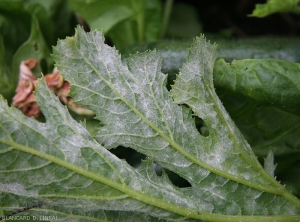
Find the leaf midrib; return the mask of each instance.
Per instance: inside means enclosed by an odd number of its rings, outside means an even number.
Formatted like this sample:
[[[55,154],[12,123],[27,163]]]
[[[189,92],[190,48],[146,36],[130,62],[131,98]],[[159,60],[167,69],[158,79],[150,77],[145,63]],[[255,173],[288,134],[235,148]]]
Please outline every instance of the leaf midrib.
[[[151,205],[153,205],[171,212],[177,213],[183,215],[187,215],[196,216],[192,218],[201,219],[201,217],[198,213],[200,211],[193,210],[164,201],[158,198],[143,193],[139,191],[135,190],[128,186],[109,179],[107,178],[68,162],[59,158],[32,148],[17,143],[13,141],[4,140],[0,138],[0,143],[8,145],[20,151],[32,154],[52,162],[56,164],[86,177],[107,185],[122,192],[135,199]],[[204,212],[201,212],[201,216],[205,214]]]
[[[282,215],[274,216],[247,216],[237,215],[239,216],[213,214],[199,211],[193,210],[167,202],[155,197],[150,196],[139,191],[133,189],[125,185],[122,185],[116,182],[102,176],[89,171],[78,166],[56,157],[51,155],[29,147],[11,141],[7,141],[0,138],[0,143],[8,145],[20,151],[32,154],[54,163],[72,171],[86,177],[107,185],[122,192],[135,199],[171,212],[182,215],[186,217],[191,218],[207,221],[229,221],[227,222],[242,221],[248,222],[257,221],[267,222],[276,221],[288,222],[296,221],[300,220],[300,215],[286,216]]]

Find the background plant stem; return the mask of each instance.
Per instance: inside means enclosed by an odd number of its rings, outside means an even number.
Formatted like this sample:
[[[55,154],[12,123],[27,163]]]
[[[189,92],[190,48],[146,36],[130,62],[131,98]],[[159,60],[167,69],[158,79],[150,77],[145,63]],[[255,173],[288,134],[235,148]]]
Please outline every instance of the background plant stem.
[[[163,38],[166,32],[168,25],[171,13],[173,6],[173,0],[166,0],[165,2],[163,16],[162,25],[161,29],[160,38]]]

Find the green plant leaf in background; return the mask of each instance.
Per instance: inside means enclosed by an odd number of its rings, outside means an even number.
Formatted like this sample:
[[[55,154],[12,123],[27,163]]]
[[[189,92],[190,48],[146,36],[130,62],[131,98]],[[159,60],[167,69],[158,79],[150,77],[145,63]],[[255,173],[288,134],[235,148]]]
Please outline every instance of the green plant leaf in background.
[[[105,1],[96,1],[74,0],[68,2],[70,2],[71,7],[85,19],[91,28],[95,28],[99,30],[103,30],[112,41],[115,46],[119,48],[138,42],[154,41],[159,37],[161,22],[161,4],[159,0],[127,0]]]
[[[30,34],[31,17],[23,10],[24,6],[23,5],[23,1],[21,0],[17,1],[3,0],[0,3],[0,24],[1,34],[4,43],[6,56],[7,58],[7,62],[11,61],[13,55],[18,48],[22,43],[26,41]],[[8,65],[11,66],[11,63]]]
[[[14,54],[12,66],[12,75],[14,76],[18,76],[19,74],[19,67],[22,61],[28,60],[28,59],[32,58],[36,59],[38,62],[37,68],[36,66],[33,73],[37,76],[35,77],[40,77],[42,72],[45,73],[50,72],[51,67],[53,67],[53,62],[50,56],[50,51],[45,41],[43,36],[37,19],[33,16],[33,18],[31,28],[31,33],[29,39],[21,45],[15,54]]]
[[[73,25],[77,24],[72,22],[74,12],[70,8],[68,0],[49,0],[45,1],[35,0],[27,0],[24,6],[25,10],[30,14],[36,16],[39,22],[41,30],[48,46],[49,47],[55,44],[58,38],[63,38],[67,35],[70,35],[73,31]]]
[[[22,7],[23,9],[22,1],[4,1],[0,1],[0,26],[1,38],[0,57],[1,63],[0,72],[0,93],[4,96],[10,100],[14,96],[14,91],[16,87],[18,79],[18,73],[16,76],[12,75],[12,59],[15,52],[17,51],[18,47],[26,41],[30,34],[30,25],[31,19],[27,14],[23,12]]]
[[[36,76],[40,76],[42,70],[45,74],[51,72],[53,68],[53,63],[50,57],[50,46],[55,43],[56,40],[70,34],[71,25],[70,24],[72,13],[67,1],[56,0],[42,1],[31,0],[27,1],[19,0],[14,1],[0,0],[0,19],[1,41],[1,54],[0,58],[1,62],[0,75],[0,92],[10,103],[15,91],[18,80],[19,72],[19,66],[22,60],[27,60],[31,58],[35,58],[40,62],[34,71]]]
[[[300,104],[300,97],[299,93],[300,87],[299,71],[300,67],[300,63],[294,63],[289,61],[273,59],[252,59],[236,60],[230,63],[226,63],[223,58],[217,61],[215,68],[215,78],[214,80],[216,85],[226,91],[236,91],[243,95],[248,97],[258,103],[269,104],[288,110],[292,112],[298,113]]]
[[[251,145],[257,155],[262,156],[266,156],[271,147],[276,156],[289,156],[299,153],[299,140],[298,136],[299,132],[299,73],[299,63],[295,63],[283,60],[267,59],[260,59],[238,60],[231,63],[227,63],[222,59],[217,61],[214,71],[214,80],[215,84],[218,89],[218,93],[233,118]]]
[[[295,181],[293,177],[298,177],[297,170],[300,162],[299,149],[299,129],[300,125],[299,108],[299,63],[295,63],[288,61],[272,59],[249,59],[233,61],[231,64],[227,63],[222,59],[217,61],[214,71],[214,82],[218,90],[218,94],[228,111],[256,154],[261,158],[267,156],[269,149],[273,151],[277,163],[276,174],[284,183],[288,183],[291,188],[298,196],[300,192],[299,188],[300,186],[299,181],[293,185],[288,181]]]
[[[300,13],[299,0],[268,0],[267,3],[263,4],[256,4],[255,8],[251,15],[250,16],[258,17],[260,18],[265,17],[269,15],[274,13],[287,12],[291,12],[299,14]]]
[[[1,63],[0,70],[0,80],[1,78],[0,85],[0,94],[1,94],[6,98],[12,98],[14,94],[15,84],[14,86],[11,74],[11,69],[7,61],[6,52],[2,36],[0,38],[0,65]]]
[[[234,60],[262,58],[273,58],[295,62],[300,62],[300,53],[299,38],[276,37],[272,36],[273,37],[255,37],[244,39],[231,40],[221,39],[214,39],[218,45],[217,52],[218,58],[222,58],[227,62],[231,62]],[[169,78],[174,79],[179,70],[186,59],[188,55],[188,49],[192,41],[166,40],[131,45],[121,49],[122,59],[126,61],[127,57],[138,52],[144,52],[147,50],[152,50],[156,49],[160,51],[164,60],[162,70],[163,72],[168,74]]]
[[[202,26],[200,22],[199,23],[198,15],[196,9],[192,6],[188,4],[184,3],[177,3],[179,4],[174,4],[174,6],[172,10],[172,12],[166,34],[170,37],[173,38],[189,38],[191,39],[199,35],[202,31]]]
[[[69,2],[73,10],[80,14],[89,24],[91,28],[97,28],[104,31],[104,32],[108,32],[113,26],[120,22],[133,16],[133,12],[130,8],[130,1],[94,1],[77,0]]]

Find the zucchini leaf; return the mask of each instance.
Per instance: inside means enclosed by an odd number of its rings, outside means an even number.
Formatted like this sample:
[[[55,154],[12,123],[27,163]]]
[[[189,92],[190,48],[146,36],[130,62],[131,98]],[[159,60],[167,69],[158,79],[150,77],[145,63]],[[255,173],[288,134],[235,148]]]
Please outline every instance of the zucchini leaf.
[[[299,64],[294,62],[300,62],[299,51],[299,39],[293,38],[264,37],[260,38],[241,39],[236,41],[218,40],[217,56],[224,59],[218,60],[214,66],[214,83],[219,97],[232,118],[261,161],[268,155],[269,149],[274,152],[275,161],[278,165],[276,169],[276,175],[278,179],[289,186],[289,190],[293,190],[300,198],[300,182],[294,177],[298,178],[298,171],[300,162],[299,147],[300,140],[298,136],[300,132],[299,103]],[[160,42],[138,45],[135,47],[127,48],[122,55],[122,59],[126,59],[130,53],[137,51],[146,51],[146,49],[159,49],[164,60],[162,71],[168,74],[169,83],[172,82],[186,58],[188,54],[188,42],[181,42],[177,41],[169,42]]]
[[[300,64],[282,60],[270,59],[256,59],[236,60],[229,64],[222,59],[219,59],[214,68],[214,83],[218,90],[218,94],[224,103],[225,106],[251,145],[257,155],[266,157],[270,149],[272,149],[276,157],[290,156],[299,153],[298,143],[300,142],[298,136],[300,123],[299,110],[300,101],[299,89],[300,81],[298,72]]]
[[[300,99],[300,80],[299,75],[300,63],[296,63],[288,61],[275,59],[252,59],[236,60],[230,63],[226,63],[223,58],[216,62],[214,73],[215,71],[214,81],[215,85],[225,91],[234,91],[238,92],[242,95],[248,97],[259,104],[261,103],[275,106],[292,112],[299,113]]]
[[[162,209],[167,207],[169,211],[175,212],[185,207],[196,210],[195,204],[187,197],[182,194],[165,178],[155,178],[148,180],[156,175],[152,168],[152,160],[148,160],[138,171],[130,167],[125,161],[118,159],[93,139],[83,125],[74,121],[67,110],[47,87],[43,79],[36,87],[36,98],[46,118],[46,123],[39,122],[34,119],[25,117],[21,112],[14,107],[8,107],[5,101],[1,97],[0,108],[1,117],[0,134],[1,151],[0,159],[1,165],[0,182],[1,207],[6,210],[23,207],[41,202],[50,202],[41,210],[40,215],[54,215],[63,215],[71,220],[78,219],[85,214],[88,220],[89,213],[98,219],[107,220],[105,210],[124,211],[133,211],[162,218],[184,218],[180,216]],[[155,207],[149,203],[159,202],[161,206]],[[161,184],[168,185],[165,189]]]
[[[285,1],[279,0],[268,0],[267,3],[263,4],[256,4],[254,10],[250,16],[258,17],[260,18],[265,17],[269,15],[274,13],[291,12],[299,14],[300,13],[299,0],[283,0]]]
[[[193,44],[189,55],[171,92],[166,89],[166,77],[161,71],[162,59],[159,53],[155,51],[135,55],[130,58],[127,65],[123,64],[120,56],[115,49],[104,44],[103,33],[96,31],[86,33],[78,26],[75,36],[59,41],[54,50],[53,58],[62,74],[72,85],[71,94],[76,103],[87,107],[96,113],[96,118],[102,122],[95,139],[91,136],[82,124],[76,122],[58,100],[47,88],[43,80],[39,82],[36,91],[37,100],[46,118],[46,122],[42,123],[24,116],[15,107],[9,107],[1,98],[0,109],[0,182],[1,207],[6,210],[15,209],[30,203],[43,202],[49,203],[35,210],[30,215],[52,214],[61,215],[67,220],[81,220],[118,221],[117,217],[122,215],[122,221],[130,220],[135,215],[146,221],[154,221],[158,219],[182,221],[188,218],[209,221],[291,221],[300,219],[300,202],[271,176],[259,163],[249,146],[228,115],[214,92],[212,77],[215,56],[215,46],[211,45],[202,37],[197,38]],[[148,156],[139,169],[135,169],[106,150],[120,145],[133,148]],[[186,179],[192,186],[184,188],[175,187],[164,173],[158,177],[152,168],[154,162]],[[209,136],[204,136],[197,132],[191,110],[187,107],[176,104],[185,104],[193,110],[194,114],[202,118],[209,130]]]

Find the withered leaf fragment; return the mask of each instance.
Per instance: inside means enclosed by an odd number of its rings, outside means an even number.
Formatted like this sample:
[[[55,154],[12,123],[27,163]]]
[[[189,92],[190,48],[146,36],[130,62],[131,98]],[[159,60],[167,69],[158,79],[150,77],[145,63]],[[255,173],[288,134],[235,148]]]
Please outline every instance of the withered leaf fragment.
[[[19,81],[16,90],[16,94],[13,98],[12,104],[21,110],[26,116],[31,117],[38,118],[41,112],[36,102],[36,98],[33,92],[38,81],[36,77],[34,76],[32,71],[37,64],[37,60],[31,58],[31,59],[21,62],[20,67]],[[63,103],[67,105],[70,109],[79,114],[88,115],[93,115],[93,112],[81,106],[79,106],[74,103],[72,98],[68,96],[70,89],[70,83],[64,80],[64,79],[61,75],[59,70],[54,69],[53,73],[47,74],[45,76],[45,80],[47,85],[53,93],[55,93]]]

